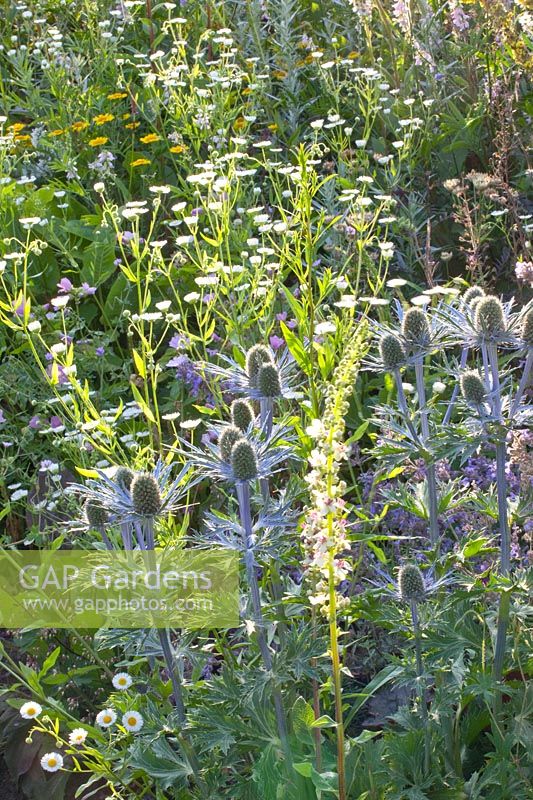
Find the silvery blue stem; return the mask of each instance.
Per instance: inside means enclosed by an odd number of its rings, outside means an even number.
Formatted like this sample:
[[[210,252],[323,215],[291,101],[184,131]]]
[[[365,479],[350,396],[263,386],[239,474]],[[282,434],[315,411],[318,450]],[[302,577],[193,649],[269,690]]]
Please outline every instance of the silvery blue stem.
[[[459,383],[457,382],[452,393],[445,416],[443,420],[444,425],[448,424],[451,418],[460,389]],[[469,351],[469,347],[463,347],[461,352],[460,367],[461,373],[465,368],[467,363]]]
[[[433,545],[437,544],[439,540],[438,513],[438,502],[435,462],[426,462],[429,509],[429,520],[430,540]],[[421,423],[422,441],[425,446],[428,442],[430,437],[428,413],[424,380],[424,365],[421,357],[415,364],[415,372]]]
[[[158,635],[163,654],[164,659],[166,663],[173,689],[174,703],[176,710],[178,719],[180,723],[185,723],[185,710],[179,664],[171,645],[169,631],[165,629],[158,628]],[[153,517],[145,517],[142,525],[146,546],[146,550],[152,557],[152,565],[155,545],[154,521]]]
[[[500,536],[500,571],[503,576],[508,576],[510,568],[510,540],[507,499],[506,460],[506,445],[503,429],[498,435],[496,446],[496,454],[498,513]],[[500,596],[493,667],[493,678],[499,684],[502,679],[506,648],[506,638],[509,619],[510,605],[510,594],[504,591]],[[492,411],[494,416],[499,424],[503,424],[501,405],[501,389],[499,377],[497,345],[491,343],[488,348],[488,352],[492,377]],[[498,718],[501,705],[501,695],[497,690],[494,703],[494,716]]]
[[[272,659],[266,638],[264,621],[262,613],[259,586],[255,569],[255,562],[253,549],[254,539],[250,498],[250,487],[247,481],[236,482],[236,487],[240,516],[244,532],[244,543],[245,547],[244,556],[246,572],[260,652],[267,672],[272,672]],[[273,700],[279,735],[285,755],[289,764],[291,763],[291,755],[282,700],[280,690],[275,688],[273,692]]]
[[[418,611],[418,605],[416,600],[410,600],[410,607],[415,643],[416,671],[419,688],[419,699],[422,718],[424,727],[425,747],[424,758],[425,770],[428,774],[430,763],[430,736],[428,714],[426,703],[426,685],[424,675],[424,669],[422,656],[421,639],[421,635]]]
[[[128,551],[133,550],[132,532],[132,528],[131,523],[127,522],[123,522],[120,526],[122,542],[125,550]]]
[[[134,528],[137,541],[140,550],[147,550],[146,545],[143,533],[142,528],[139,522],[134,522]]]
[[[98,528],[98,532],[99,532],[107,550],[109,551],[114,550],[113,544],[111,542],[105,531],[105,526],[103,525],[99,525]]]
[[[489,394],[492,389],[490,378],[490,373],[488,355],[487,347],[485,344],[481,344],[481,351],[484,370],[485,378],[485,383],[489,392]]]
[[[273,424],[273,398],[261,398],[260,403],[260,424],[267,440],[270,438]],[[270,488],[268,478],[264,477],[260,479],[261,494],[266,505],[270,499]]]
[[[530,349],[527,355],[522,375],[517,392],[511,407],[510,414],[511,420],[513,417],[517,410],[530,378],[530,374],[533,369],[533,349]]]
[[[396,383],[398,399],[398,404],[400,411],[411,434],[416,442],[419,442],[419,437],[411,421],[406,397],[400,372],[398,368],[393,371]]]

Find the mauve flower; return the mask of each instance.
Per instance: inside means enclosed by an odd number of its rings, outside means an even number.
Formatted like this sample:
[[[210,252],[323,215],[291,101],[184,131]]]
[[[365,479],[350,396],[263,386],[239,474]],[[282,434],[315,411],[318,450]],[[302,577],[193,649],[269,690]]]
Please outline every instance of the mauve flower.
[[[4,413],[2,409],[0,409],[0,424],[2,424],[6,422],[7,421],[4,415]]]
[[[40,419],[38,415],[35,415],[30,419],[28,424],[29,428],[36,430],[40,428],[41,427],[41,423]]]
[[[276,320],[279,321],[284,321],[284,323],[287,319],[288,313],[285,311],[284,311],[277,314],[276,315]]]
[[[50,426],[52,429],[56,429],[64,426],[60,418],[56,415],[55,415],[50,418]]]
[[[176,334],[170,339],[168,347],[178,350],[185,348],[189,344],[189,340],[181,334]]]
[[[95,354],[98,356],[103,356],[105,353],[105,348],[102,346],[98,346],[95,350]]]
[[[276,350],[283,346],[285,343],[284,339],[281,338],[276,335],[272,335],[269,339],[270,344],[274,351],[275,350]]]
[[[74,287],[71,281],[66,277],[64,277],[58,282],[57,287],[60,294],[68,294],[72,291]]]
[[[14,308],[14,312],[17,317],[22,318],[24,317],[25,308],[26,306],[26,302],[24,299],[18,306]]]
[[[90,296],[95,294],[96,292],[96,287],[91,287],[87,282],[83,282],[81,286],[81,292],[82,296]]]

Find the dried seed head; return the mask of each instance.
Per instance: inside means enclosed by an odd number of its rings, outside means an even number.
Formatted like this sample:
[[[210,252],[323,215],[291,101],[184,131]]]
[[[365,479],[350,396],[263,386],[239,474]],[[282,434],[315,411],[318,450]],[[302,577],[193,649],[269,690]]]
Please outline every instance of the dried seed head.
[[[402,322],[402,333],[405,339],[411,346],[422,347],[426,347],[430,342],[431,336],[427,313],[419,307],[411,307],[405,313]]]
[[[478,372],[474,370],[470,370],[463,373],[460,378],[460,386],[462,394],[467,403],[474,406],[478,406],[484,402],[486,395],[486,391],[485,386]]]
[[[522,325],[521,336],[523,340],[528,347],[533,347],[533,306],[525,316],[524,320]]]
[[[119,484],[123,488],[129,490],[134,477],[134,472],[130,469],[126,467],[119,467],[116,472],[114,478],[115,483]]]
[[[90,528],[97,529],[108,523],[109,518],[107,510],[93,500],[88,499],[84,506],[84,512],[85,518]]]
[[[505,330],[504,310],[501,301],[495,296],[489,295],[480,299],[475,306],[474,326],[477,332],[491,336],[496,336]]]
[[[252,347],[248,352],[246,356],[246,371],[252,388],[257,388],[257,379],[259,371],[262,365],[266,363],[272,363],[273,359],[272,354],[268,347],[258,344]]]
[[[485,296],[484,290],[478,286],[471,286],[465,293],[463,297],[464,303],[472,306],[476,304],[479,300],[481,298]]]
[[[421,570],[415,564],[407,564],[400,569],[398,576],[398,587],[401,598],[405,601],[410,601],[423,602],[425,599],[425,589],[423,576]]]
[[[152,517],[158,514],[161,509],[162,504],[162,500],[159,487],[156,479],[149,473],[142,473],[135,476],[131,484],[131,495],[135,512],[141,516],[148,517]]]
[[[251,405],[247,400],[241,399],[236,399],[231,406],[231,416],[233,425],[240,429],[242,432],[246,431],[253,422],[255,418],[255,414]]]
[[[397,369],[405,364],[406,356],[401,342],[397,337],[392,334],[387,334],[382,337],[379,345],[381,358],[386,369],[391,370]]]
[[[256,453],[251,443],[246,438],[241,438],[235,444],[231,453],[231,463],[234,476],[237,481],[248,481],[252,480],[257,476],[258,470],[258,465]]]
[[[272,364],[263,364],[260,369],[257,376],[257,387],[263,397],[270,397],[268,398],[279,397],[281,394],[281,384],[279,371],[276,365],[271,363]]]
[[[231,455],[233,447],[238,440],[242,438],[242,431],[237,427],[232,425],[225,428],[221,434],[219,440],[219,445],[220,455],[223,461],[229,463],[231,460]]]

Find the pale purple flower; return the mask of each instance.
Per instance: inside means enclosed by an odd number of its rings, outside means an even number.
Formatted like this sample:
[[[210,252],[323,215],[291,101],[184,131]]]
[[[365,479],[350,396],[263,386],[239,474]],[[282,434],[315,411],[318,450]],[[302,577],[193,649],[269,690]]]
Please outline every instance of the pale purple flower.
[[[81,286],[81,292],[82,296],[90,296],[95,294],[96,292],[96,287],[94,287],[90,286],[87,282],[83,282]]]
[[[95,354],[100,357],[104,355],[105,353],[105,348],[102,346],[98,346],[95,350]]]
[[[30,429],[36,430],[40,428],[41,426],[41,421],[38,415],[34,415],[29,421],[28,425]]]
[[[277,336],[277,335],[273,335],[269,338],[269,342],[273,350],[277,350],[281,347],[285,345],[285,343],[284,339]]]
[[[4,413],[2,409],[0,409],[0,424],[4,424],[7,421],[5,417]]]
[[[60,294],[69,294],[74,288],[73,283],[66,277],[64,277],[58,282],[57,287]]]
[[[56,415],[55,415],[50,418],[50,428],[55,429],[63,427],[63,424],[60,418]]]
[[[465,12],[460,4],[454,4],[454,6],[450,12],[450,18],[453,27],[456,32],[463,32],[469,28],[470,20],[469,16]]]

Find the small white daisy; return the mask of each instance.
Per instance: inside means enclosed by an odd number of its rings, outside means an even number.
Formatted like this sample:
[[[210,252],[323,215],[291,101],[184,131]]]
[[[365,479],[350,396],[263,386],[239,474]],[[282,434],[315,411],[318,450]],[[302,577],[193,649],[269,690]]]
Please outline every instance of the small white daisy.
[[[75,746],[84,744],[88,734],[88,730],[81,728],[75,728],[69,735],[69,741],[70,745]]]
[[[41,765],[43,769],[48,772],[55,772],[61,769],[63,765],[63,759],[62,755],[56,752],[52,752],[44,755],[41,759]]]
[[[127,673],[121,672],[115,675],[112,680],[113,687],[119,690],[127,690],[132,684],[132,678]]]
[[[24,703],[20,709],[20,715],[25,719],[32,719],[37,717],[41,714],[42,710],[41,705],[35,702],[32,701]]]
[[[128,711],[123,715],[122,719],[122,723],[125,729],[130,732],[138,732],[142,727],[144,723],[143,716],[142,718],[141,714],[135,711]]]
[[[96,718],[96,723],[102,727],[106,728],[111,726],[116,722],[117,716],[113,709],[108,708],[99,712]]]

